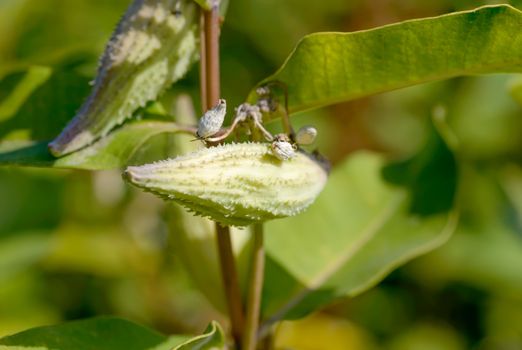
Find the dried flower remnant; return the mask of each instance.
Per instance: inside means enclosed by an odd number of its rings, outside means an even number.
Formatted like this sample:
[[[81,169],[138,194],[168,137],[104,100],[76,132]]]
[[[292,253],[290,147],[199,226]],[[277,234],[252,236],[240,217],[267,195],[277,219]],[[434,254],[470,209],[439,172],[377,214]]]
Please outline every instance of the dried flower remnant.
[[[295,137],[296,138],[296,142],[300,145],[310,145],[314,143],[317,136],[317,130],[315,127],[311,126],[303,126],[303,127],[299,129]]]
[[[223,98],[218,101],[218,104],[206,112],[201,118],[198,125],[197,133],[197,137],[204,140],[220,131],[221,127],[223,124],[226,113],[226,102]]]

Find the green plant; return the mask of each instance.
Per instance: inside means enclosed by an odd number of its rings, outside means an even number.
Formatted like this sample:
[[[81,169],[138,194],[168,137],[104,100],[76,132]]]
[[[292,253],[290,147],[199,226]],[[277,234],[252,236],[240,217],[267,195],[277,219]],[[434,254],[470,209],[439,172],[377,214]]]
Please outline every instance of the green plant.
[[[203,136],[185,108],[173,121],[161,93],[188,72],[190,63],[200,54],[200,96],[203,111],[209,111],[220,98],[219,43],[219,10],[224,15],[227,4],[208,1],[137,1],[119,27],[121,37],[115,36],[102,62],[92,95],[76,118],[51,145],[52,156],[47,143],[56,136],[81,100],[71,95],[71,107],[60,109],[61,116],[46,115],[47,126],[33,124],[29,137],[12,133],[32,123],[15,118],[24,107],[33,112],[49,102],[48,95],[27,99],[40,85],[53,82],[65,87],[85,83],[77,76],[61,76],[45,66],[15,67],[3,75],[23,75],[0,106],[0,121],[13,121],[1,134],[10,136],[0,144],[0,162],[5,165],[35,166],[93,170],[121,168],[145,160],[133,158],[141,147],[159,134],[174,134],[173,139],[158,145],[168,156],[190,153],[196,144],[179,138],[188,133],[193,138],[204,137],[208,147],[229,140],[239,124],[250,132],[236,135],[240,143],[254,141],[263,144],[221,147],[246,156],[236,161],[245,169],[237,183],[244,190],[236,201],[229,199],[236,189],[229,182],[207,195],[208,188],[200,188],[189,172],[181,174],[191,181],[185,191],[169,188],[170,169],[160,169],[159,173],[146,172],[139,180],[134,166],[125,175],[134,184],[185,204],[190,209],[225,224],[251,225],[250,244],[235,252],[231,249],[235,233],[230,228],[190,214],[176,206],[169,207],[174,238],[185,248],[183,260],[215,307],[230,314],[232,340],[226,340],[220,327],[213,322],[203,336],[168,338],[118,319],[95,319],[60,326],[31,330],[0,340],[0,348],[12,349],[36,346],[52,349],[157,349],[213,349],[227,346],[250,350],[258,346],[268,347],[274,325],[282,320],[300,318],[344,295],[355,296],[375,285],[394,268],[445,243],[455,229],[459,213],[457,142],[442,113],[434,113],[426,146],[407,160],[387,162],[381,154],[361,152],[334,167],[324,191],[305,215],[263,223],[267,219],[301,212],[321,190],[308,188],[314,185],[322,188],[324,177],[317,157],[312,162],[300,154],[294,158],[295,136],[289,117],[295,113],[408,86],[465,75],[519,71],[522,64],[522,42],[517,33],[522,23],[522,13],[508,5],[489,6],[470,11],[411,21],[353,33],[315,33],[303,38],[279,70],[252,88],[245,103],[239,106],[229,128]],[[277,185],[276,191],[285,191],[284,181],[267,171],[269,179],[252,180],[258,173],[252,158],[268,166],[290,167],[298,161],[318,166],[310,171],[313,182],[286,184],[294,197],[306,194],[305,205],[292,202],[266,204],[259,199],[259,207],[241,202],[250,185],[254,190]],[[213,152],[200,151],[181,159],[190,160],[211,157],[189,169],[208,176],[199,182],[209,185],[220,182],[219,166],[234,167],[235,157],[212,159]],[[223,281],[213,281],[212,262],[204,253],[209,247],[190,239],[194,227],[202,227],[205,235],[216,235]],[[264,128],[280,117],[284,136],[274,136]],[[134,30],[132,45],[126,47],[125,31]],[[121,59],[126,50],[132,51],[133,65]],[[141,18],[132,17],[144,9],[135,6],[149,6]],[[70,96],[54,97],[56,107]],[[168,22],[179,31],[170,34]],[[204,287],[217,284],[223,291]],[[243,147],[257,148],[249,154]],[[149,175],[158,177],[140,182]],[[160,43],[155,52],[154,39]]]

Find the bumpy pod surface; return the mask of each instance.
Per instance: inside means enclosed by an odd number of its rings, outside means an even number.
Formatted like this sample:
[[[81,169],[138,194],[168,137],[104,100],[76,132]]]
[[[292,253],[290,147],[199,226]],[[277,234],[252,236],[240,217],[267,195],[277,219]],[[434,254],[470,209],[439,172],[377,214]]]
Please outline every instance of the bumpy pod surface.
[[[197,4],[191,0],[134,0],[121,20],[111,38],[101,59],[92,92],[74,117],[57,138],[48,145],[51,153],[56,156],[61,156],[83,148],[106,134],[129,117],[139,108],[145,106],[147,102],[155,100],[160,94],[174,82],[183,77],[198,56],[197,46],[199,21],[198,17]]]
[[[259,143],[239,143],[207,148],[184,156],[147,165],[128,167],[123,176],[132,184],[165,198],[179,202],[198,215],[206,216],[220,223],[235,226],[243,226],[272,219],[296,215],[310,206],[323,188],[327,180],[327,171],[309,155],[299,152],[291,159],[283,161],[273,155],[269,144]]]

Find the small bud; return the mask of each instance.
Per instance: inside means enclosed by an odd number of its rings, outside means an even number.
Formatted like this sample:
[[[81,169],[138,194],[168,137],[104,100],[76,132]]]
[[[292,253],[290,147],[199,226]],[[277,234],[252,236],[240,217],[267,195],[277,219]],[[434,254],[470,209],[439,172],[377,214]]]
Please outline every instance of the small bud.
[[[300,128],[296,135],[296,142],[301,145],[310,145],[314,143],[317,135],[317,129],[311,126],[305,126],[301,128]]]
[[[271,112],[271,108],[268,100],[266,99],[260,99],[262,100],[258,100],[257,105],[259,107],[260,111],[264,113],[268,113]]]
[[[294,157],[296,154],[294,147],[290,143],[286,141],[274,140],[271,145],[271,148],[274,155],[279,159],[285,161],[290,159]]]
[[[217,133],[221,128],[223,124],[226,113],[226,102],[223,98],[218,101],[218,104],[206,112],[201,118],[199,122],[197,131],[196,133],[199,138],[205,139]]]
[[[248,117],[253,118],[254,122],[262,123],[262,115],[260,109],[257,105],[252,105],[248,103],[244,103],[240,105],[235,109],[236,114],[235,118],[240,121],[242,122],[246,120]]]
[[[270,94],[270,90],[268,86],[261,86],[256,89],[256,92],[258,96],[265,96]]]
[[[124,175],[127,180],[137,186],[165,198],[178,202],[199,215],[208,217],[225,225],[243,226],[272,219],[296,215],[304,210],[312,203],[323,188],[327,179],[327,172],[312,157],[301,152],[295,153],[294,157],[283,162],[273,156],[269,145],[264,143],[239,143],[206,148],[184,156],[148,165],[127,167]]]

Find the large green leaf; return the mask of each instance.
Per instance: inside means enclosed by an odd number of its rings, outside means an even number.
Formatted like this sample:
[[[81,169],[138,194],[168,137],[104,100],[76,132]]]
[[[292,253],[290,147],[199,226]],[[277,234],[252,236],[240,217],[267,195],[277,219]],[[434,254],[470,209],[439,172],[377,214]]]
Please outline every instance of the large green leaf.
[[[0,350],[20,350],[24,349],[45,350],[119,350],[201,350],[220,349],[224,348],[224,337],[221,329],[217,323],[211,323],[203,335],[194,337],[188,336],[176,336],[166,337],[154,331],[122,319],[107,317],[97,318],[67,323],[62,325],[41,327],[32,329],[0,339]]]
[[[447,208],[441,212],[438,206],[430,212],[415,213],[415,202],[404,188],[391,185],[383,180],[381,173],[384,162],[379,155],[368,153],[357,153],[334,170],[324,191],[313,206],[304,214],[296,217],[268,223],[266,240],[268,257],[263,302],[263,314],[268,324],[282,318],[298,318],[339,297],[358,294],[374,285],[397,266],[444,243],[453,232],[456,222],[456,215]],[[456,176],[455,172],[441,169],[432,176]],[[440,190],[454,192],[454,187]]]
[[[62,156],[84,148],[96,140],[105,136],[114,128],[133,116],[138,109],[155,100],[173,84],[185,76],[191,66],[198,58],[199,17],[196,4],[189,0],[180,0],[175,2],[162,0],[135,1],[131,4],[113,33],[100,60],[100,63],[91,93],[66,127],[49,145],[52,155]]]
[[[522,37],[519,32],[522,25],[522,12],[507,5],[481,7],[475,10],[450,14],[437,17],[407,21],[374,29],[350,33],[314,33],[303,38],[281,68],[276,73],[262,81],[259,85],[271,84],[279,93],[286,85],[289,112],[293,113],[326,105],[426,82],[473,74],[503,72],[522,72]],[[255,99],[255,91],[249,98]]]
[[[27,142],[21,141],[5,142],[0,145],[0,165],[19,165],[64,168],[96,170],[118,168],[125,166],[137,149],[151,137],[162,133],[179,131],[179,127],[174,123],[163,121],[135,121],[127,124],[116,130],[106,137],[77,152],[58,158],[53,157],[48,151],[47,142]]]
[[[136,151],[149,139],[157,134],[178,131],[178,127],[174,124],[166,121],[147,120],[130,122],[116,130],[106,137],[75,153],[59,158],[53,157],[48,151],[48,141],[57,134],[79,105],[88,88],[87,79],[77,73],[78,62],[65,63],[54,68],[43,66],[30,66],[25,69],[16,70],[5,76],[0,82],[0,165],[12,165],[87,169],[94,170],[116,168],[126,165]]]

